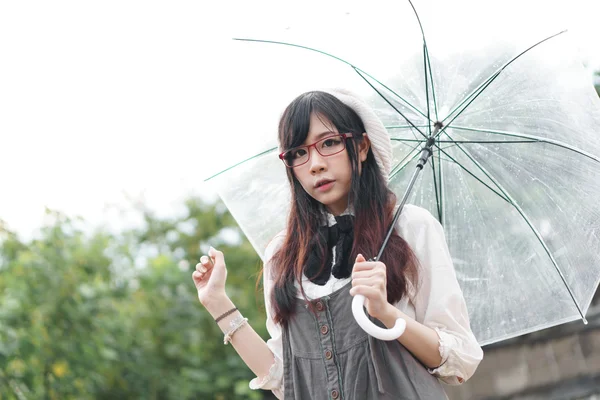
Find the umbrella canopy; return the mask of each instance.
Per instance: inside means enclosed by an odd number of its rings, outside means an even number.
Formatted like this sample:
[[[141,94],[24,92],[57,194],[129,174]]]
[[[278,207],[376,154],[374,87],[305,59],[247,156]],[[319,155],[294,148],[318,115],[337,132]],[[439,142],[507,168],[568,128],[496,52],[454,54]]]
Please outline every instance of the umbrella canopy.
[[[346,87],[364,96],[386,125],[394,147],[394,165],[388,184],[401,199],[412,177],[420,151],[428,137],[436,137],[432,155],[407,201],[426,208],[442,223],[469,311],[473,333],[483,345],[584,317],[600,278],[600,102],[579,60],[563,24],[548,18],[545,26],[532,27],[527,15],[514,15],[511,27],[529,24],[524,31],[506,32],[507,21],[473,19],[460,10],[436,8],[421,11],[420,3],[400,2],[386,4],[390,10],[353,8],[322,10],[276,29],[244,38],[283,43],[247,42],[236,43],[240,63],[237,79],[243,79],[237,91],[252,91],[255,100],[252,105],[233,98],[232,104],[272,115],[272,125],[227,127],[232,136],[232,145],[255,149],[246,157],[210,179],[260,256],[273,236],[284,228],[290,200],[284,165],[277,159],[276,122],[279,111],[301,91],[336,86]],[[378,21],[365,27],[365,21]],[[435,125],[442,126],[434,135]]]

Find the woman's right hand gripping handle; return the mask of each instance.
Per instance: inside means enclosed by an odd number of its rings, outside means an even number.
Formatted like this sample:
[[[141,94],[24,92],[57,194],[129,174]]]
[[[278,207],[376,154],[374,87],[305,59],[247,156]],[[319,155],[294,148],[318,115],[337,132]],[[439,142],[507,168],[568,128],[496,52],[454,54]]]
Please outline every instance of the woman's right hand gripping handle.
[[[227,271],[224,259],[223,253],[211,247],[208,252],[208,256],[205,255],[200,258],[200,262],[196,266],[196,270],[193,272],[192,277],[198,292],[198,297],[201,304],[212,314],[212,309],[216,307],[226,299],[225,285],[227,276]]]

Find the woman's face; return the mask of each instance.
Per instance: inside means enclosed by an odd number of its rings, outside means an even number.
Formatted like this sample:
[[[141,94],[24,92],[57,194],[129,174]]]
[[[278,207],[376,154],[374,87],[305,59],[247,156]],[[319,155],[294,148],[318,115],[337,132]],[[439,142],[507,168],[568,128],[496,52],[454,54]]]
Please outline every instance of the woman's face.
[[[318,153],[314,146],[309,149],[310,157],[308,162],[292,169],[294,174],[306,192],[312,197],[324,205],[333,215],[340,215],[348,207],[348,193],[350,192],[352,176],[352,168],[346,147],[354,145],[353,139],[347,139],[345,151],[325,157]],[[304,145],[310,145],[323,138],[331,135],[348,132],[339,132],[329,120],[322,116],[312,113],[310,119],[310,128]],[[366,160],[369,144],[366,136],[358,147],[359,167],[360,174],[360,163]]]

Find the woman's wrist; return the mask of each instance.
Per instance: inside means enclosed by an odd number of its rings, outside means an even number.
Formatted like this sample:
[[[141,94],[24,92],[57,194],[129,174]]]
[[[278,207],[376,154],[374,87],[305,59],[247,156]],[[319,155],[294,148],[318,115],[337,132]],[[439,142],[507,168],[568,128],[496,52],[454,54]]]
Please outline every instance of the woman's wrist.
[[[204,306],[214,319],[218,318],[220,316],[235,307],[235,306],[229,297],[225,293],[223,295],[211,298],[211,300],[204,305]]]
[[[209,311],[212,316],[223,333],[227,335],[228,333],[232,334],[244,324],[242,323],[243,317],[241,311],[237,309],[233,303],[228,297],[224,297],[218,302],[218,306],[212,307]]]
[[[401,311],[391,304],[387,303],[386,309],[378,319],[388,328],[392,328],[395,324],[397,319],[402,317],[403,315]]]

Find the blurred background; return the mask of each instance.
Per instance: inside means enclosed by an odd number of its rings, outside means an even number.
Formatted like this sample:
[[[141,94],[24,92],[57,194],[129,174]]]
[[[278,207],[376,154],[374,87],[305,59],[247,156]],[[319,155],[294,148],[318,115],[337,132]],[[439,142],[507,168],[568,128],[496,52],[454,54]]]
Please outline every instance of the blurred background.
[[[229,87],[222,72],[241,60],[226,59],[221,50],[230,28],[245,16],[231,12],[232,4],[204,6],[198,2],[154,3],[108,1],[96,4],[67,1],[51,2],[0,2],[0,399],[272,399],[269,392],[248,390],[248,382],[253,376],[231,347],[224,347],[220,330],[198,302],[191,275],[198,258],[212,246],[225,252],[229,271],[228,294],[260,334],[266,339],[264,307],[259,283],[261,262],[225,207],[202,180],[236,158],[236,150],[221,131],[226,120],[243,120],[249,110],[227,110],[226,100],[244,88]],[[484,347],[486,355],[475,376],[463,386],[446,388],[451,399],[600,399],[600,301],[595,299],[587,315],[589,325],[575,322]],[[600,94],[600,11],[593,1],[572,4],[579,22],[582,60],[591,86]]]

